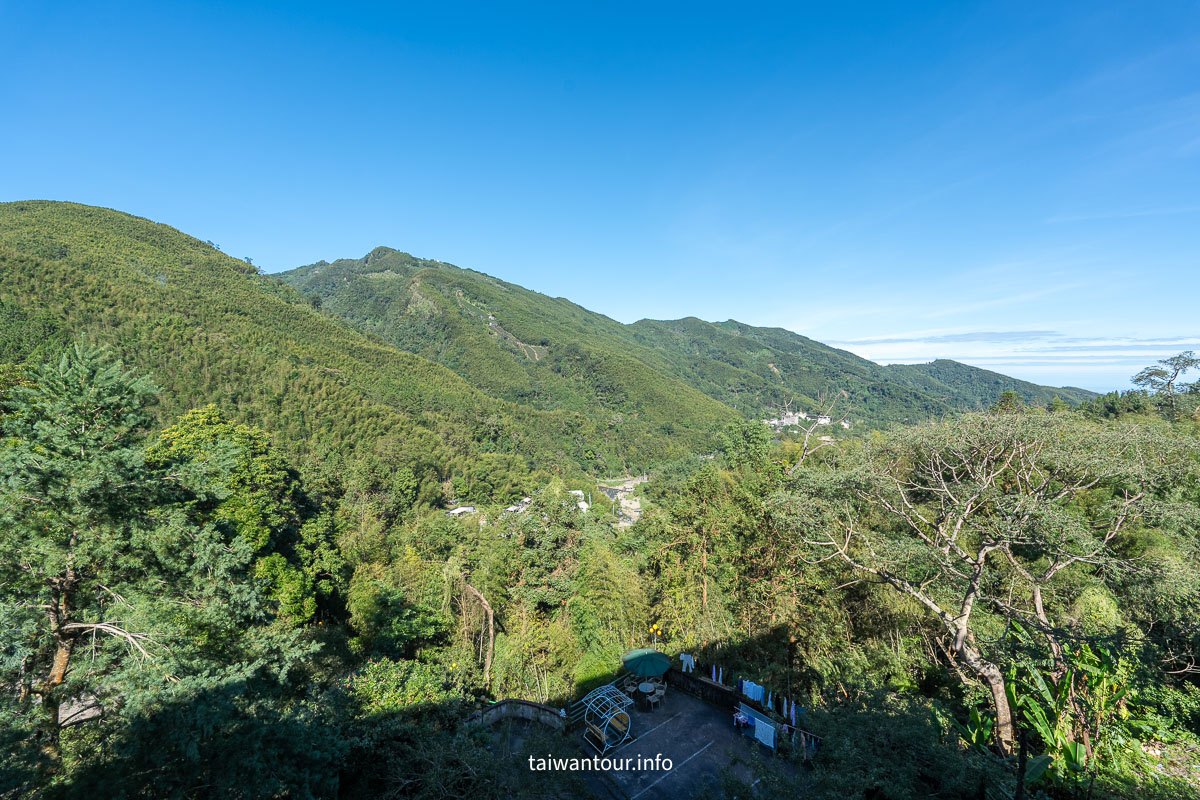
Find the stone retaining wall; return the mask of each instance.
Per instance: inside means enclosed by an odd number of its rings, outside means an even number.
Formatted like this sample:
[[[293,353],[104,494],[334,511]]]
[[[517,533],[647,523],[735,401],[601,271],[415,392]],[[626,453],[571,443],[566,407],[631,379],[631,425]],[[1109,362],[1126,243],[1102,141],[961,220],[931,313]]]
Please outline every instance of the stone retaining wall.
[[[505,719],[520,719],[539,723],[555,730],[561,730],[565,724],[565,719],[560,715],[559,710],[546,705],[515,699],[507,699],[495,703],[473,714],[467,719],[468,723],[492,724]]]

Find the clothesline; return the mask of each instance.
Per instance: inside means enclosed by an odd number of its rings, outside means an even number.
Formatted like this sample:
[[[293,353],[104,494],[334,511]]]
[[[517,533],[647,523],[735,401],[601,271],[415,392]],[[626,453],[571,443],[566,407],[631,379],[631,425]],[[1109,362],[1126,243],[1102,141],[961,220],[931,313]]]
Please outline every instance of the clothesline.
[[[783,717],[786,725],[790,719],[790,726],[794,731],[797,726],[797,710],[800,717],[804,717],[804,707],[798,706],[794,699],[782,696],[753,681],[739,677],[736,686],[737,692],[745,697],[758,703],[768,710]],[[693,655],[684,653],[680,655],[681,672],[695,672],[696,662]],[[715,683],[724,686],[724,668],[711,663],[710,668],[711,680]]]

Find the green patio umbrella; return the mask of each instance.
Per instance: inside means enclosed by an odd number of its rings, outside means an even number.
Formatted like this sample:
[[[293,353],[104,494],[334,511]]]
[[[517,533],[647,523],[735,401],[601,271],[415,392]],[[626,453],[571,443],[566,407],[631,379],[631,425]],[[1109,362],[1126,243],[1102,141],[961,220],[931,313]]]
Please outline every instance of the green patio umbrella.
[[[668,656],[656,650],[647,648],[630,651],[622,657],[623,664],[629,672],[639,677],[657,677],[663,675],[670,667],[670,660]]]

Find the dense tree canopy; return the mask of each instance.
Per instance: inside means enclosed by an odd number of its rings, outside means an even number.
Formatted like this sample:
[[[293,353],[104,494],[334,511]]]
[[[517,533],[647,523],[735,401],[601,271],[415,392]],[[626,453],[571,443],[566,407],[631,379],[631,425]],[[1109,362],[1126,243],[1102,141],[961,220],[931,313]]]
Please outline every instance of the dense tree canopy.
[[[2,424],[0,507],[5,657],[3,683],[17,689],[15,714],[36,717],[37,736],[50,771],[58,771],[63,758],[61,731],[79,721],[108,728],[145,715],[163,704],[254,679],[281,679],[293,663],[310,651],[293,633],[275,624],[269,588],[255,578],[255,557],[262,544],[221,523],[220,515],[205,508],[234,496],[220,472],[200,460],[148,458],[145,439],[156,388],[147,378],[135,376],[97,350],[80,344],[59,359],[31,372],[28,384],[9,391]]]
[[[569,775],[552,784],[523,768],[517,752],[575,752],[575,738],[468,723],[485,703],[511,697],[561,707],[614,676],[625,650],[651,644],[747,675],[801,702],[825,745],[809,771],[784,766],[789,755],[753,766],[754,785],[725,775],[715,793],[826,797],[1015,796],[1055,800],[1195,797],[1200,714],[1200,421],[1186,353],[1139,373],[1137,389],[1085,401],[943,361],[910,370],[867,366],[788,332],[695,320],[625,326],[478,275],[382,250],[357,263],[306,270],[326,310],[347,316],[349,295],[366,305],[348,327],[294,291],[174,230],[105,210],[31,202],[0,210],[0,797],[582,797],[590,787]],[[761,412],[826,393],[856,410],[917,424],[766,428]],[[629,499],[595,477],[639,468],[650,476],[633,490],[644,511],[636,522],[614,516]]]
[[[266,434],[209,406],[189,411],[155,434],[157,387],[96,348],[79,344],[54,361],[10,372],[3,407],[3,562],[6,692],[4,786],[135,796],[355,796],[390,792],[410,796],[537,790],[488,751],[486,734],[463,726],[474,697],[518,697],[560,705],[611,675],[623,651],[645,643],[651,621],[668,647],[741,669],[810,702],[825,737],[853,736],[871,718],[909,727],[926,764],[905,779],[910,787],[1008,780],[1012,765],[947,749],[945,736],[1004,755],[1024,729],[1035,755],[1029,781],[1067,798],[1083,774],[1114,797],[1132,786],[1173,797],[1183,784],[1148,778],[1130,744],[1147,735],[1194,737],[1200,724],[1200,693],[1194,685],[1200,634],[1191,608],[1200,585],[1200,443],[1194,423],[1129,411],[1109,420],[1089,409],[1037,409],[1019,403],[818,449],[772,439],[758,422],[729,425],[715,456],[684,459],[652,476],[649,513],[633,527],[619,528],[606,503],[583,510],[564,482],[544,477],[528,502],[506,510],[511,494],[455,520],[430,505],[406,444],[395,439],[348,463],[328,452],[301,476]],[[847,779],[870,791],[876,767],[835,746],[813,787],[834,797]]]

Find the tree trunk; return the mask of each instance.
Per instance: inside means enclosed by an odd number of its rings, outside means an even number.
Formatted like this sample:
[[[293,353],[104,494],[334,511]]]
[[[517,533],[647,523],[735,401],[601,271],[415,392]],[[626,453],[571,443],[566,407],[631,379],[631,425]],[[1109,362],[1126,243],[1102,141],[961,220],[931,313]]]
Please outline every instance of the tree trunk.
[[[74,637],[56,635],[55,649],[50,674],[39,692],[45,716],[45,739],[42,750],[51,761],[51,770],[56,768],[61,755],[59,744],[61,699],[58,690],[65,680],[74,643]]]
[[[464,586],[478,599],[486,614],[488,630],[488,645],[485,660],[485,685],[490,689],[490,672],[494,656],[495,634],[493,609],[481,592],[469,584],[464,577]]]
[[[1005,688],[1004,678],[1000,670],[993,665],[989,665],[991,669],[985,680],[992,694],[997,715],[996,722],[997,743],[1002,756],[1006,757],[1011,753],[1014,735],[1012,716]]]
[[[1014,729],[1012,715],[1005,687],[1005,680],[1002,671],[995,665],[983,659],[973,647],[966,645],[961,652],[966,663],[980,680],[985,683],[991,693],[996,716],[996,740],[1001,756],[1006,757],[1013,751]]]
[[[1066,673],[1067,669],[1063,649],[1056,636],[1051,633],[1052,626],[1044,608],[1041,586],[1035,584],[1032,593],[1037,618],[1043,625],[1043,633],[1048,642],[1054,663],[1052,676],[1056,684]]]
[[[51,592],[52,600],[48,613],[48,622],[53,635],[54,651],[49,673],[37,692],[40,697],[45,719],[43,751],[50,761],[49,770],[56,771],[61,756],[60,745],[60,688],[65,682],[75,641],[74,633],[63,630],[70,620],[71,608],[70,595],[78,579],[73,567],[69,567],[64,578],[53,580]]]

